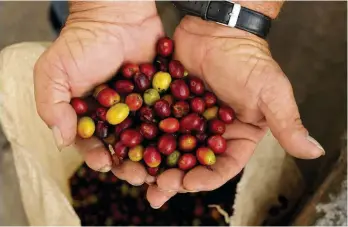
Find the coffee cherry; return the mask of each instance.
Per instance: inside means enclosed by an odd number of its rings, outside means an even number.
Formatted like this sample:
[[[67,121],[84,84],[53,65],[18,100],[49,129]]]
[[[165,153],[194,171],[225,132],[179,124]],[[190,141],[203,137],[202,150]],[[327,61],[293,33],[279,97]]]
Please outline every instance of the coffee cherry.
[[[74,109],[76,113],[76,114],[81,115],[85,114],[88,110],[88,106],[86,102],[86,101],[83,100],[79,98],[72,98],[70,103]]]
[[[184,117],[180,120],[180,132],[183,133],[188,133],[192,131],[195,131],[200,125],[201,119],[198,114],[194,113],[192,113]]]
[[[209,137],[209,139],[207,141],[208,146],[212,149],[215,154],[220,154],[225,152],[226,150],[226,140],[220,135],[216,135]]]
[[[148,146],[147,148],[146,146],[144,153],[143,158],[145,162],[148,167],[155,168],[159,166],[161,162],[161,156],[156,147],[152,146]]]
[[[107,137],[108,135],[108,126],[105,122],[101,121],[99,121],[97,122],[96,131],[96,135],[100,138],[102,139]]]
[[[162,135],[159,139],[157,145],[158,150],[165,155],[170,155],[176,149],[176,145],[177,146],[175,137],[171,134],[164,134],[166,135]]]
[[[178,79],[174,81],[170,84],[170,86],[171,92],[174,97],[175,98],[179,100],[186,100],[189,96],[190,95],[188,86],[187,85],[184,80]]]
[[[171,110],[168,102],[162,99],[158,100],[157,100],[154,105],[154,110],[157,116],[163,119],[164,118],[169,117],[171,113]]]
[[[77,132],[80,137],[84,139],[91,138],[95,131],[95,124],[92,118],[88,117],[83,117],[79,119],[77,127]]]
[[[199,147],[196,152],[197,158],[200,164],[209,166],[215,164],[216,160],[216,158],[214,152],[210,149],[206,147]]]
[[[148,63],[144,63],[139,66],[140,70],[140,72],[146,75],[149,80],[150,81],[151,81],[153,77],[156,72],[156,69],[152,64]]]
[[[164,37],[160,39],[159,39],[157,43],[157,47],[156,49],[158,54],[164,57],[168,57],[169,56],[173,53],[174,49],[174,44],[173,40],[172,40],[168,37]]]
[[[168,155],[166,160],[166,164],[170,167],[175,167],[177,164],[181,154],[180,153],[179,151],[175,150],[175,151]]]
[[[131,111],[136,111],[141,108],[142,104],[143,104],[143,100],[141,96],[139,94],[135,93],[132,93],[130,94],[126,97],[125,102]]]
[[[160,121],[159,126],[159,128],[163,131],[167,133],[174,133],[178,131],[180,126],[180,125],[179,121],[175,118],[167,118],[165,119]]]
[[[128,147],[133,147],[139,145],[143,141],[143,137],[141,133],[138,131],[134,129],[126,129],[121,133],[120,137],[120,141],[125,145]]]
[[[127,117],[125,120],[115,126],[115,135],[118,136],[120,135],[122,131],[131,127],[132,127],[133,123],[133,121],[131,117]]]
[[[143,157],[143,154],[144,150],[143,146],[139,145],[136,146],[129,149],[128,156],[130,160],[136,162],[140,161]]]
[[[204,83],[200,78],[192,76],[189,77],[189,82],[188,82],[190,90],[193,94],[198,95],[203,95],[205,91],[205,88]]]
[[[168,102],[169,106],[171,107],[173,105],[174,101],[174,99],[172,95],[168,94],[167,94],[163,96],[162,99]]]
[[[199,97],[196,97],[190,100],[190,107],[193,112],[201,114],[205,111],[205,103],[203,99]]]
[[[214,106],[212,107],[211,107],[205,110],[205,113],[204,111],[203,115],[206,120],[210,120],[216,118],[217,116],[218,111],[218,107]]]
[[[217,100],[216,96],[211,92],[206,92],[203,96],[204,102],[205,100],[206,108],[208,108],[212,107],[216,104]]]
[[[127,118],[129,114],[129,108],[126,104],[122,103],[118,103],[110,108],[107,112],[106,117],[107,122],[112,125],[116,125],[119,124]]]
[[[160,56],[156,56],[156,58],[154,64],[157,70],[163,72],[168,72],[168,60],[164,57]]]
[[[113,148],[116,156],[120,159],[123,159],[127,157],[128,153],[128,148],[120,141],[116,143]]]
[[[97,97],[100,91],[101,91],[106,88],[107,88],[109,87],[105,84],[101,84],[99,85],[95,88],[93,93],[93,97],[97,99]]]
[[[201,117],[200,122],[197,128],[197,132],[200,133],[204,133],[206,131],[207,127],[207,122],[203,117],[202,119]]]
[[[179,101],[175,103],[172,108],[173,115],[177,118],[180,118],[187,115],[188,114],[190,109],[189,104],[185,101]]]
[[[150,140],[155,138],[156,137],[158,133],[158,129],[156,125],[152,123],[148,123],[144,122],[145,123],[142,123],[140,127],[140,131],[141,133],[144,137],[145,138]]]
[[[224,133],[226,128],[224,122],[221,122],[223,121],[216,119],[212,119],[214,120],[209,121],[209,131],[214,134],[222,135]]]
[[[154,75],[152,83],[153,88],[157,90],[157,91],[161,93],[161,92],[165,92],[169,87],[172,81],[170,74],[166,72],[160,72],[162,71],[158,72]]]
[[[100,120],[105,121],[106,121],[106,117],[107,109],[103,107],[100,107],[96,109],[96,115]]]
[[[145,74],[141,73],[136,73],[134,76],[134,82],[136,87],[138,91],[143,92],[149,88],[150,88],[151,84],[150,80],[148,78]]]
[[[156,176],[158,174],[159,168],[160,167],[153,167],[155,168],[148,167],[147,170],[148,174],[152,176]]]
[[[146,105],[151,106],[158,100],[160,99],[160,96],[157,90],[153,89],[149,89],[144,92],[144,101]]]
[[[198,143],[203,144],[204,144],[206,140],[208,137],[209,136],[205,133],[198,133],[197,135],[196,133],[196,138]]]
[[[134,83],[133,85],[132,81],[128,80],[119,80],[114,83],[114,87],[115,91],[121,94],[125,95],[130,93],[133,92],[134,88]]]
[[[102,120],[98,118],[96,113],[94,112],[90,114],[92,115],[90,116],[93,120],[94,121]]]
[[[180,170],[186,171],[193,168],[196,164],[197,162],[196,158],[193,154],[189,153],[185,153],[179,158],[178,162],[178,166]]]
[[[179,149],[182,151],[187,152],[191,151],[196,148],[197,141],[195,137],[195,136],[188,134],[184,134],[179,137]]]
[[[106,107],[110,107],[114,105],[119,102],[120,102],[120,97],[118,93],[114,90],[110,88],[105,88],[99,92],[97,98],[98,102],[103,106]]]
[[[122,73],[123,77],[127,78],[128,79],[132,78],[138,71],[139,73],[139,67],[135,64],[131,63],[127,63],[123,65],[122,69]]]
[[[219,119],[223,121],[223,122],[228,124],[233,122],[234,118],[235,118],[235,114],[232,108],[229,107],[224,105],[220,107],[218,113]]]
[[[140,119],[141,121],[148,122],[153,122],[154,120],[154,112],[152,108],[151,110],[151,108],[147,106],[142,106],[144,107],[141,107],[139,111]]]
[[[173,61],[170,61],[169,65],[168,69],[169,67],[169,72],[172,77],[178,79],[180,79],[184,77],[184,72],[185,70],[183,66],[180,62],[176,60],[171,60]]]

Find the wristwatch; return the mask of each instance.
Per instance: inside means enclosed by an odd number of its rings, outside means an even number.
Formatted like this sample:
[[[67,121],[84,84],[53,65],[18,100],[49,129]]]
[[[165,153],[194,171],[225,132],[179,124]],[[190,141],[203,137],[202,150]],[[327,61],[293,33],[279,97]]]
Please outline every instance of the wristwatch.
[[[200,17],[204,20],[211,21],[230,27],[234,27],[243,30],[247,31],[264,39],[266,38],[268,34],[271,27],[271,23],[272,19],[269,17],[260,13],[242,6],[236,3],[228,1],[172,1],[175,7],[187,14]]]

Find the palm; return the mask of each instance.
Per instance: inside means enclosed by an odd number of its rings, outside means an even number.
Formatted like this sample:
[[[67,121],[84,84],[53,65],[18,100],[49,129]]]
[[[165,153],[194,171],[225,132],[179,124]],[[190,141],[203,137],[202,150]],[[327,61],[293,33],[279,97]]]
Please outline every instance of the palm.
[[[267,73],[278,70],[276,63],[271,58],[266,43],[252,41],[247,39],[239,39],[235,37],[223,37],[215,36],[209,30],[205,34],[201,29],[194,29],[186,17],[177,28],[174,37],[176,48],[175,57],[183,63],[189,73],[200,77],[204,80],[208,88],[212,90],[218,97],[223,102],[229,105],[235,109],[238,119],[232,124],[227,127],[224,137],[228,140],[228,145],[226,153],[218,157],[216,163],[212,166],[212,170],[200,166],[193,169],[186,174],[177,169],[173,170],[169,170],[160,175],[157,181],[158,187],[164,190],[184,192],[185,191],[207,191],[216,189],[238,174],[244,167],[250,158],[258,143],[264,135],[266,130],[264,116],[261,112],[258,105],[260,92],[263,88],[264,83],[267,78]],[[148,195],[149,199],[154,199],[157,194],[154,188],[153,192]],[[169,194],[168,198],[174,194]]]

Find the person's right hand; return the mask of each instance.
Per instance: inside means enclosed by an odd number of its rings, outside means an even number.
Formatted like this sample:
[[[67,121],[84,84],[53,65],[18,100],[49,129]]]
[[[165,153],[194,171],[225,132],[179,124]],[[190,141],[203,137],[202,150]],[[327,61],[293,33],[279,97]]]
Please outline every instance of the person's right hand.
[[[56,41],[41,56],[35,66],[34,74],[35,96],[38,113],[43,120],[52,130],[58,147],[62,148],[71,144],[75,141],[77,120],[74,110],[69,103],[72,97],[80,97],[84,95],[97,85],[109,80],[124,62],[131,61],[136,63],[145,62],[151,62],[155,55],[155,46],[158,38],[163,36],[163,28],[154,2],[75,2],[70,4],[70,13],[65,26]],[[112,169],[112,160],[110,154],[99,140],[95,138],[84,140],[76,139],[76,145],[90,168],[104,172],[112,170],[118,178],[125,180],[134,185],[141,185],[148,176],[146,170],[138,163],[126,162]]]

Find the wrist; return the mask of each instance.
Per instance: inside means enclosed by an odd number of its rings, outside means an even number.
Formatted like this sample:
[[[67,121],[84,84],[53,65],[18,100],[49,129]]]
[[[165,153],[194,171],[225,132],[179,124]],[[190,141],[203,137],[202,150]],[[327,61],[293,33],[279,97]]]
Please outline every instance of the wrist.
[[[237,3],[244,7],[255,11],[263,14],[271,18],[271,19],[275,19],[277,17],[284,2],[284,1],[240,1],[236,1],[236,3]]]
[[[249,40],[256,42],[263,45],[267,45],[266,41],[249,32],[236,28],[227,27],[216,23],[215,22],[202,20],[201,18],[193,16],[185,16],[182,20],[180,24],[180,28],[199,36],[212,37],[234,38],[242,40],[242,39],[246,41]]]
[[[113,23],[138,24],[149,18],[157,15],[157,11],[156,6],[154,1],[139,1],[141,2],[127,1],[102,2],[96,1],[69,1],[69,10],[70,14],[68,19],[71,21],[85,21],[83,20],[89,21]]]

